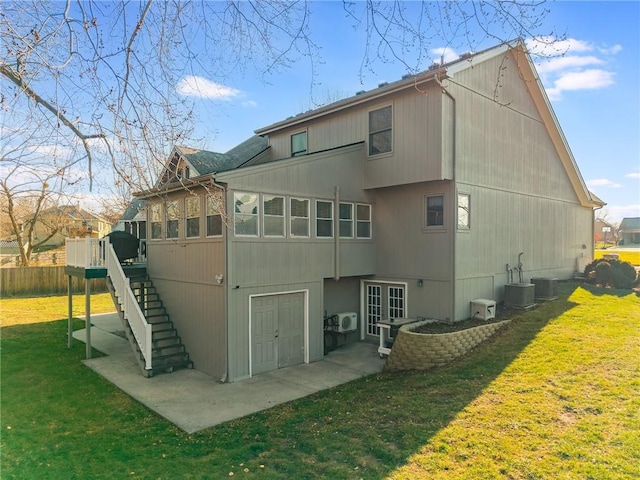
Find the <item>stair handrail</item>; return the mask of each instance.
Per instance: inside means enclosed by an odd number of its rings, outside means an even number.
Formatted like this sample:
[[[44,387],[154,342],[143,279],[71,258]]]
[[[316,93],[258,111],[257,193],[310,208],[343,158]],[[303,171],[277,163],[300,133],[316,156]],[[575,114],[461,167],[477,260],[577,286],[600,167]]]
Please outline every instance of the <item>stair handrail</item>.
[[[106,241],[105,248],[105,257],[107,272],[113,285],[118,301],[124,312],[124,316],[130,326],[137,343],[145,360],[145,370],[152,370],[152,325],[148,323],[136,299],[130,284],[130,279],[126,276],[118,259],[112,244]]]

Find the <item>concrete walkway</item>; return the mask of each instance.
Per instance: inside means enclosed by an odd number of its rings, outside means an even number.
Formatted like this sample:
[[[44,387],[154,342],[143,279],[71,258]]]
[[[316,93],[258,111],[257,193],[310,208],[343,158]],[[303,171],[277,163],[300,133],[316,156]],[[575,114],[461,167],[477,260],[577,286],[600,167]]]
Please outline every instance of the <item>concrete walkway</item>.
[[[123,336],[123,328],[116,313],[101,315],[92,315],[91,345],[108,356],[83,361],[86,365],[121,389],[126,393],[188,433],[192,433],[287,402],[381,371],[385,362],[379,358],[376,345],[361,342],[338,348],[325,357],[322,361],[290,367],[263,374],[235,383],[220,383],[210,376],[195,369],[179,370],[170,374],[161,374],[148,379],[143,376],[136,362],[128,342]],[[85,342],[86,332],[82,329],[74,332],[74,338]]]

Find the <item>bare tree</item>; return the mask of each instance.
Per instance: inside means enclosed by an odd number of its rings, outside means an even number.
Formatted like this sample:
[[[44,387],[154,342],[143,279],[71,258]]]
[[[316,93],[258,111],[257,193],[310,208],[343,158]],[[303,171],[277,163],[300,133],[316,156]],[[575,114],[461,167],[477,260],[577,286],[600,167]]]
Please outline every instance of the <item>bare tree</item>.
[[[180,0],[127,2],[21,0],[2,2],[0,18],[3,40],[0,71],[4,93],[0,99],[4,110],[29,110],[39,127],[75,147],[67,163],[82,165],[87,172],[86,181],[91,185],[100,170],[115,172],[114,185],[126,191],[150,189],[173,144],[198,141],[191,137],[193,124],[192,103],[176,89],[181,78],[203,75],[220,86],[237,72],[258,72],[264,80],[299,61],[307,61],[310,88],[313,92],[321,40],[312,36],[313,3],[309,1],[239,1],[217,2]],[[365,31],[362,49],[361,75],[374,70],[379,62],[398,62],[411,71],[425,68],[431,60],[430,47],[439,46],[472,50],[490,37],[494,43],[537,34],[546,11],[544,0],[516,2],[511,0],[423,2],[378,1],[342,2],[344,18],[337,18]],[[199,88],[195,81],[190,88]]]

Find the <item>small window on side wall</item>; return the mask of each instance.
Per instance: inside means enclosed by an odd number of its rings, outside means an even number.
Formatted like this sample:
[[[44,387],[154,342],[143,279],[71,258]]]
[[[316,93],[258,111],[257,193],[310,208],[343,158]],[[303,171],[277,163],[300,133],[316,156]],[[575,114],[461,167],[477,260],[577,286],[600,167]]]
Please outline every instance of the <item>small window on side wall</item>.
[[[470,229],[470,195],[466,194],[458,194],[457,221],[458,229]]]
[[[307,153],[307,131],[302,132],[291,135],[291,155],[292,157],[304,155]]]
[[[285,199],[281,196],[263,195],[263,221],[264,237],[285,237],[285,206],[284,208]]]
[[[392,152],[392,107],[388,106],[383,108],[369,112],[369,156]]]
[[[426,196],[426,227],[439,227],[444,225],[444,195],[439,195],[435,196]]]

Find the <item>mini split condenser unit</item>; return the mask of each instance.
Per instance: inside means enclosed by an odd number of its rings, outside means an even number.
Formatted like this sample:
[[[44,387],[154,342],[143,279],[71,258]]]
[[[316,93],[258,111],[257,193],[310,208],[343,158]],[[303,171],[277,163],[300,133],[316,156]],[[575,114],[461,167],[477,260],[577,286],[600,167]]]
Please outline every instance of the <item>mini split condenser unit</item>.
[[[354,312],[344,312],[337,314],[338,318],[337,331],[340,332],[344,332],[353,331],[357,329],[357,314]]]

